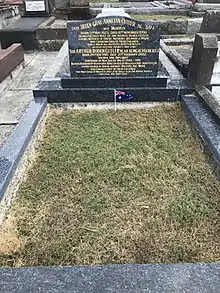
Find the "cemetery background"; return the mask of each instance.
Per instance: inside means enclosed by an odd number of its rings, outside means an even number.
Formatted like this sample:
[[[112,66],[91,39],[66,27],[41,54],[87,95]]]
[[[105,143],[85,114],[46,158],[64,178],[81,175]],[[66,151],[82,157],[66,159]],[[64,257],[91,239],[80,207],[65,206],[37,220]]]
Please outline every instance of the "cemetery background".
[[[67,48],[67,41],[62,47],[59,53],[53,52],[43,52],[25,53],[26,60],[30,63],[25,67],[21,47],[11,48],[9,52],[16,50],[17,58],[13,59],[8,57],[8,51],[4,52],[12,64],[11,68],[15,68],[9,76],[7,72],[2,76],[1,89],[3,94],[1,99],[6,105],[1,113],[3,134],[1,153],[1,165],[2,169],[1,186],[1,195],[5,194],[6,187],[10,182],[16,166],[36,127],[44,115],[47,103],[45,97],[50,103],[57,102],[81,102],[83,106],[89,102],[97,102],[97,96],[99,102],[113,101],[112,89],[106,92],[101,85],[99,91],[90,92],[85,88],[84,93],[76,89],[69,89],[65,82],[73,83],[72,79],[62,80],[63,74],[67,74],[69,70]],[[162,45],[163,52],[160,50],[160,59],[167,72],[161,72],[168,74],[167,84],[158,90],[157,86],[149,89],[149,84],[140,90],[133,88],[131,92],[135,92],[135,98],[133,102],[149,100],[158,101],[159,96],[161,101],[178,101],[181,97],[181,102],[188,117],[196,127],[202,140],[207,144],[217,166],[219,162],[218,139],[219,135],[218,118],[219,114],[218,99],[218,80],[217,61],[214,66],[215,73],[212,77],[212,72],[218,45],[216,36],[212,36],[198,35],[194,51],[194,56],[200,57],[189,61],[191,49],[179,54],[185,45],[192,47],[192,40],[171,40],[166,36]],[[161,290],[165,286],[167,292],[176,286],[184,290],[189,285],[189,290],[204,290],[218,292],[218,262],[209,266],[197,265],[189,267],[185,264],[181,267],[169,267],[170,273],[183,270],[185,276],[192,275],[195,281],[190,283],[187,277],[182,285],[177,284],[178,277],[175,272],[175,280],[170,283],[170,275],[165,272],[163,281],[158,285]],[[14,277],[17,271],[2,270],[3,287],[6,292],[11,291],[11,284],[16,289],[18,282]],[[3,197],[1,219],[4,219],[4,207],[7,211],[7,205],[10,206],[11,197]],[[141,271],[149,272],[155,268],[154,266],[148,267],[134,267],[137,272],[136,281]],[[154,292],[156,284],[150,285],[149,279],[143,278],[144,285]],[[168,55],[174,63],[186,77],[191,77],[194,85],[186,79],[172,64],[167,57]],[[212,179],[208,180],[210,185],[209,190],[217,187],[215,175]],[[203,283],[201,275],[203,268],[210,279],[209,283],[205,277]],[[47,277],[45,273],[40,273],[44,287]],[[33,41],[34,47],[38,43],[37,39],[30,37],[27,43]],[[208,64],[203,62],[205,55],[209,57],[213,56]],[[32,89],[36,100],[26,108],[31,100]],[[13,96],[19,90],[19,105]],[[75,271],[68,271],[72,278],[77,274],[77,267]],[[218,192],[216,189],[216,204],[211,208],[218,207]],[[114,266],[113,271],[109,270],[106,274],[113,274],[118,268]],[[45,39],[49,35],[57,32],[52,29],[46,34]],[[153,282],[157,280],[157,274],[161,273],[159,266]],[[206,160],[204,174],[210,166]],[[20,168],[20,176],[17,170],[17,181],[23,172]],[[218,250],[218,237],[216,237],[216,253]],[[212,94],[208,89],[213,81]],[[186,255],[193,256],[193,251],[188,251]],[[22,281],[24,270],[19,270]],[[178,262],[184,257],[184,253],[178,257]],[[143,260],[144,264],[149,261],[149,256]],[[172,45],[182,44],[173,50]],[[125,281],[130,286],[132,285],[125,276]],[[68,287],[76,287],[76,281]],[[8,64],[4,54],[2,60]],[[113,278],[112,287],[117,280]],[[135,288],[139,288],[140,284],[135,284]],[[125,105],[125,107],[132,107],[132,104]],[[214,223],[211,228],[218,228]],[[27,274],[34,272],[27,269]],[[36,26],[33,32],[37,32],[38,28]],[[214,169],[210,169],[210,177]],[[52,272],[56,272],[56,268],[52,268]],[[8,278],[14,279],[8,283]],[[41,69],[36,72],[35,67]],[[216,261],[215,257],[209,260]],[[50,23],[50,18],[45,22]],[[63,43],[62,38],[60,44],[57,48]],[[156,109],[151,111],[156,114]],[[38,275],[35,280],[40,280]],[[189,70],[197,68],[193,72]],[[212,235],[218,235],[217,231]],[[67,37],[62,35],[63,40]],[[182,56],[186,57],[184,62]],[[62,276],[62,272],[57,273]],[[59,284],[60,288],[64,285]],[[195,87],[197,91],[195,96]],[[41,82],[37,85],[41,78]],[[123,267],[121,269],[123,275]]]

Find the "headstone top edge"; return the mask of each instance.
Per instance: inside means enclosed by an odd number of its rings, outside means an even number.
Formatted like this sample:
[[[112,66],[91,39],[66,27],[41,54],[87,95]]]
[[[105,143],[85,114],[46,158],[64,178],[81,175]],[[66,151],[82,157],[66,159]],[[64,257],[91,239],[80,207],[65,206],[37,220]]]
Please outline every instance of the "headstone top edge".
[[[217,40],[217,34],[215,33],[196,33],[196,35],[197,35],[204,38],[204,37],[209,38],[216,38]]]
[[[140,23],[149,24],[156,27],[159,25],[159,22],[157,21],[148,20],[146,21],[137,20],[129,16],[128,18],[128,16],[116,15],[109,15],[111,16],[107,15],[109,16],[102,16],[98,18],[94,18],[87,20],[77,20],[75,21],[71,20],[67,21],[67,27],[70,24],[88,23],[90,22],[99,20],[109,18],[109,19],[112,18],[121,18],[122,20],[122,18],[132,21],[130,20],[137,22],[135,23]]]

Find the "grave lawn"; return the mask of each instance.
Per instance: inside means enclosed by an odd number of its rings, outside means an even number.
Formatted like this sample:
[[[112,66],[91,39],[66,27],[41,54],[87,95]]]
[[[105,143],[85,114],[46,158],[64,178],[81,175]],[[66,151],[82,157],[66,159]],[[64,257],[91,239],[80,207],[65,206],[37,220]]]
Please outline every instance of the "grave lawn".
[[[45,128],[26,175],[18,190],[17,196],[1,229],[0,242],[0,266],[91,265],[113,263],[164,263],[218,261],[220,256],[220,232],[219,210],[220,186],[219,181],[208,155],[204,154],[200,141],[191,131],[179,104],[163,104],[153,108],[133,110],[107,110],[103,111],[85,110],[65,110],[51,107]]]

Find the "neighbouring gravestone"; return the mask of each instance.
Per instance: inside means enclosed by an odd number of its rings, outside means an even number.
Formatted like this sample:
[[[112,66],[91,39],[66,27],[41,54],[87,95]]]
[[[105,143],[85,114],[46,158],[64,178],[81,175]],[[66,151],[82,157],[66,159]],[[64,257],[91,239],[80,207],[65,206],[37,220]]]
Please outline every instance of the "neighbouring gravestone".
[[[25,16],[42,16],[49,15],[50,11],[49,2],[48,0],[25,0],[24,3],[25,8],[24,15]]]
[[[89,0],[69,0],[69,7],[70,11],[69,16],[70,18],[68,19],[81,19],[85,20],[86,19],[90,19],[91,17],[89,9]]]
[[[220,10],[211,10],[206,12],[204,16],[202,24],[200,30],[201,33],[213,33],[220,34]]]
[[[107,17],[101,17],[82,22],[71,22],[67,24],[69,48],[70,72],[70,77],[61,79],[62,87],[80,86],[80,82],[84,86],[99,86],[103,87],[116,86],[146,86],[150,85],[155,86],[165,86],[168,78],[159,78],[158,73],[160,37],[158,28],[154,23],[137,21],[128,17],[118,16],[109,16]]]
[[[200,3],[210,3],[210,4],[214,3],[215,4],[219,4],[220,2],[219,0],[201,0],[197,2]]]
[[[189,77],[194,83],[194,84],[199,86],[203,85],[207,86],[210,85],[214,66],[217,54],[218,48],[218,40],[216,35],[214,34],[206,34],[198,33],[197,35],[196,33],[194,44],[193,51],[189,66]]]
[[[24,61],[24,52],[22,47],[21,44],[14,44],[4,50],[0,49],[0,83],[15,69],[18,65]]]

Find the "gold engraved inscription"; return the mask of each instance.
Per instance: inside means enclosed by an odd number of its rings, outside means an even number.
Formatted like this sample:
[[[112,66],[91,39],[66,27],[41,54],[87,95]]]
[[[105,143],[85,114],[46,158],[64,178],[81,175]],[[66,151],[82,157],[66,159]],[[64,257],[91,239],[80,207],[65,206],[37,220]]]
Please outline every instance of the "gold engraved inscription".
[[[81,24],[78,28],[74,27],[72,28],[78,31],[78,41],[86,42],[86,46],[79,48],[70,50],[70,54],[75,57],[71,61],[71,66],[76,68],[76,73],[85,74],[110,75],[127,75],[133,73],[148,73],[152,72],[152,66],[157,65],[157,61],[150,61],[152,58],[144,58],[154,53],[159,53],[159,49],[147,48],[149,37],[149,31],[154,28],[144,24],[140,24],[128,19],[115,18],[107,19],[95,20],[92,22]],[[85,31],[86,29],[101,25],[110,23],[110,26],[100,30],[92,31]],[[135,30],[126,30],[125,24],[138,28]]]

